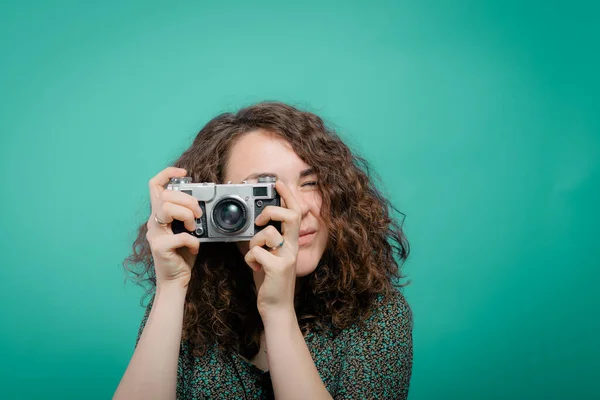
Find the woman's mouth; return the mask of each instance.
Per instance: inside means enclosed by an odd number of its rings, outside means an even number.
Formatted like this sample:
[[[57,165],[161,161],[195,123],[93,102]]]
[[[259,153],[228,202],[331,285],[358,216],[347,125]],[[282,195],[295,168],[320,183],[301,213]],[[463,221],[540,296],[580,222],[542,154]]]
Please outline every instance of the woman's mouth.
[[[313,239],[316,235],[316,232],[311,232],[313,233],[309,233],[299,236],[298,240],[298,244],[299,246],[303,246],[309,244]]]

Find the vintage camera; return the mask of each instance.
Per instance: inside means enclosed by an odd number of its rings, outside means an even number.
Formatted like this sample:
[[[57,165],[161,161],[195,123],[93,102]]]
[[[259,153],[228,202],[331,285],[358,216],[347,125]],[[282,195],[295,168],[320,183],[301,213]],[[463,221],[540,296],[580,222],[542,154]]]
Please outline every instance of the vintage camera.
[[[177,190],[188,194],[196,198],[203,212],[201,218],[196,219],[196,230],[192,232],[186,229],[182,221],[174,220],[171,226],[174,233],[187,232],[198,238],[200,242],[225,242],[248,241],[257,233],[269,225],[274,225],[279,232],[281,232],[281,221],[269,221],[267,225],[259,226],[254,224],[255,218],[269,205],[280,206],[281,200],[275,189],[275,177],[260,177],[257,183],[250,184],[245,182],[238,184],[192,183],[190,176],[182,178],[172,178],[166,190]]]

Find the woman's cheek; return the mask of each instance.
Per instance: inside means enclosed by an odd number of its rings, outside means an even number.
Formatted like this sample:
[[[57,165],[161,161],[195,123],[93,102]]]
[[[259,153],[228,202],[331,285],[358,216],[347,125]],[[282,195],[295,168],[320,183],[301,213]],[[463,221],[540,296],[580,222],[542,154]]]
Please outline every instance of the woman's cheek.
[[[320,209],[322,202],[322,198],[319,192],[315,190],[309,194],[307,194],[305,199],[304,199],[309,205],[310,203],[310,208],[313,210],[320,210]]]

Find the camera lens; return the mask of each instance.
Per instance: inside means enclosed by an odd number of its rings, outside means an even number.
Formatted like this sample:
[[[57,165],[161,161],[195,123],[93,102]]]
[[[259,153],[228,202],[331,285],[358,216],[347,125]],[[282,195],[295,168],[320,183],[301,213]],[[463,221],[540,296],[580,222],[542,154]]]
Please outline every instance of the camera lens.
[[[227,198],[218,202],[213,209],[213,220],[216,227],[224,233],[228,233],[233,234],[245,227],[247,221],[246,214],[246,208],[242,201],[234,198]]]
[[[230,203],[220,209],[220,221],[227,225],[231,226],[235,225],[239,222],[242,215],[242,212],[239,207],[235,204]]]

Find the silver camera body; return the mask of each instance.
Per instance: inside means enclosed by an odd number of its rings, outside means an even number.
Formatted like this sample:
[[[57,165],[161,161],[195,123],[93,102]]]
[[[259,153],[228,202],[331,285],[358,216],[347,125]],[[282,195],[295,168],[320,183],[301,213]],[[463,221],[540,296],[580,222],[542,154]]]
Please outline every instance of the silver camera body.
[[[182,178],[172,178],[166,189],[184,192],[196,198],[203,212],[202,216],[196,220],[196,228],[193,232],[186,229],[182,221],[174,220],[171,225],[174,234],[186,232],[198,238],[200,242],[226,242],[249,241],[256,233],[270,225],[274,225],[281,233],[281,222],[272,221],[262,226],[255,225],[254,220],[268,205],[281,206],[281,200],[275,189],[275,177],[259,177],[258,183],[224,184],[206,183],[192,183],[190,176]]]

